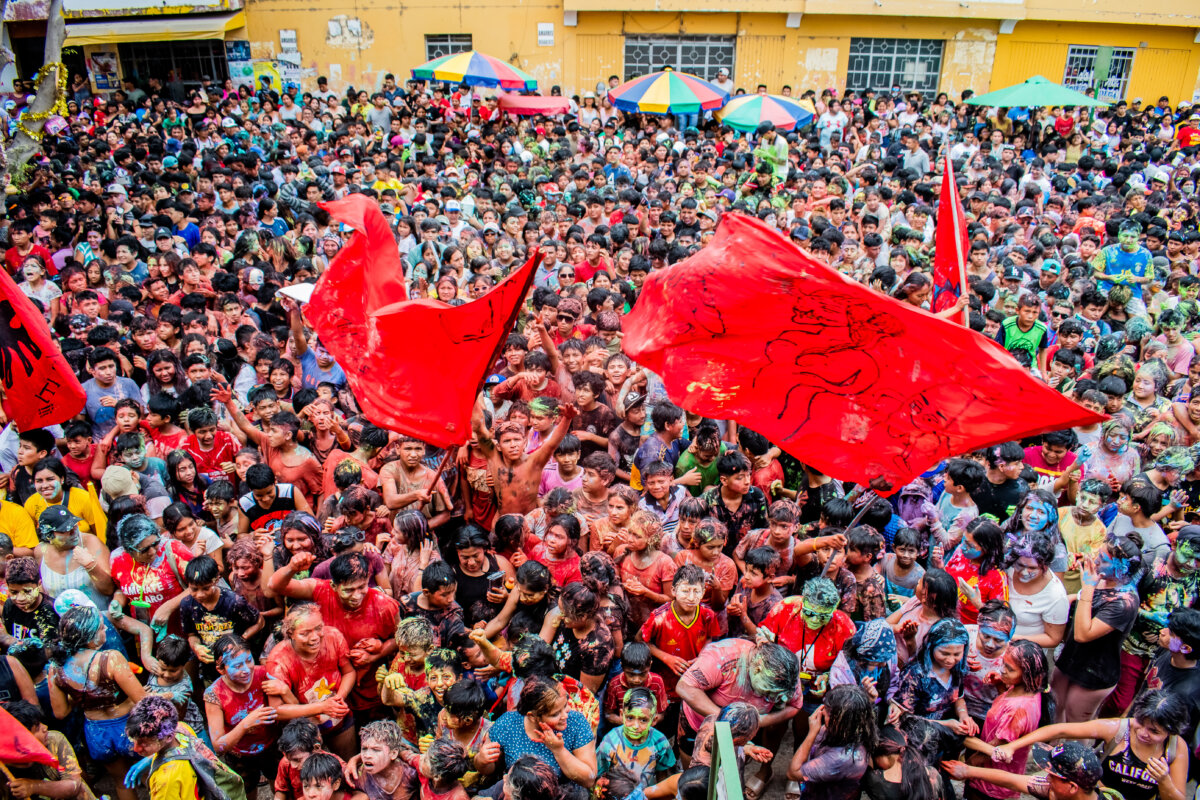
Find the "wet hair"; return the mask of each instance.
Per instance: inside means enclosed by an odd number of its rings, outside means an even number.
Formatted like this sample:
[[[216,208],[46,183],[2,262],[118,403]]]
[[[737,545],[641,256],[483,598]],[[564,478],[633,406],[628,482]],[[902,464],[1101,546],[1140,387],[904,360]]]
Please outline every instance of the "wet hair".
[[[678,509],[678,517],[683,518],[701,520],[709,516],[710,512],[708,504],[702,498],[694,497],[689,494],[680,503]]]
[[[326,782],[336,786],[344,780],[341,761],[336,755],[322,751],[312,751],[302,764],[299,773],[301,785]]]
[[[710,766],[698,765],[689,768],[682,773],[677,784],[677,796],[679,800],[707,800],[710,780]]]
[[[392,523],[393,532],[400,535],[410,552],[414,552],[429,536],[427,521],[422,513],[416,510],[406,510],[398,513]]]
[[[189,587],[212,583],[221,577],[219,565],[210,555],[199,555],[188,561],[184,569],[184,582]]]
[[[360,553],[342,553],[334,558],[330,564],[329,570],[331,583],[335,585],[341,585],[357,579],[369,580],[371,575],[370,562],[366,556]]]
[[[430,563],[421,573],[421,582],[422,590],[431,594],[457,584],[457,578],[451,566],[445,562],[438,560]]]
[[[456,651],[442,646],[431,650],[426,658],[426,668],[431,670],[446,669],[450,670],[457,676],[461,676],[463,671],[460,656]]]
[[[1152,723],[1173,735],[1182,735],[1187,729],[1190,718],[1187,704],[1181,696],[1175,693],[1159,689],[1143,691],[1135,700],[1130,711],[1130,717],[1141,724]]]
[[[751,681],[750,674],[756,675],[762,680],[769,683],[768,691],[778,695],[790,695],[793,691],[800,674],[800,666],[796,655],[785,647],[775,643],[768,642],[757,644],[745,654],[747,674],[746,679]],[[751,692],[760,693],[751,686]]]
[[[942,569],[930,568],[925,573],[922,579],[926,589],[926,598],[925,605],[931,609],[940,618],[957,617],[958,588],[955,579]]]
[[[719,477],[731,477],[740,473],[749,471],[751,468],[751,464],[748,458],[738,450],[730,450],[720,456],[717,460],[717,472]]]
[[[558,514],[551,519],[547,529],[558,527],[562,529],[568,539],[568,550],[577,549],[581,536],[581,527],[578,518],[571,514]]]
[[[782,558],[774,548],[767,546],[753,548],[747,552],[744,561],[747,567],[753,566],[765,575],[769,574],[772,570],[778,568],[782,562]]]
[[[7,584],[40,584],[40,569],[38,563],[34,558],[28,556],[13,557],[7,562],[5,575]]]
[[[649,548],[655,550],[659,548],[663,535],[663,524],[653,512],[643,509],[637,509],[632,515],[629,522],[630,528],[640,530],[646,535]],[[632,553],[632,549],[625,552],[625,557]]]
[[[842,684],[829,689],[824,698],[826,713],[824,744],[829,747],[846,747],[863,746],[868,753],[874,749],[878,735],[873,701],[864,689],[856,684]]]
[[[552,575],[546,566],[536,561],[529,560],[524,562],[516,570],[516,582],[531,592],[542,592],[549,591],[553,583]]]
[[[504,779],[510,800],[550,800],[558,797],[559,781],[557,773],[545,762],[536,756],[525,754],[516,759]],[[703,767],[706,776],[709,768]]]
[[[558,671],[557,664],[554,653],[549,644],[535,634],[519,637],[513,650],[513,674],[518,678],[526,679],[534,675],[550,676]]]
[[[249,646],[241,636],[234,633],[227,633],[218,638],[212,647],[212,653],[215,665],[222,665],[226,657],[241,652],[250,652]]]
[[[130,739],[139,740],[161,740],[174,736],[179,720],[178,712],[173,702],[165,696],[147,693],[133,708],[126,719],[125,732]]]
[[[657,710],[657,702],[653,693],[647,687],[635,687],[627,690],[621,702],[622,710],[626,712],[636,709],[645,709],[649,711],[652,718]]]
[[[718,713],[717,722],[729,722],[731,735],[734,740],[748,741],[757,734],[760,724],[759,711],[747,702],[737,701],[726,706]]]
[[[311,718],[304,717],[292,720],[285,725],[280,734],[278,741],[278,749],[285,756],[300,752],[314,753],[322,748],[323,741],[320,730]]]
[[[693,532],[691,538],[691,547],[694,548],[716,542],[726,542],[728,538],[728,532],[726,526],[718,520],[706,517],[701,520]]]
[[[1000,462],[1008,463],[1020,461],[1024,461],[1024,449],[1016,442],[1006,442],[1001,444],[990,447],[985,451],[986,455],[986,459],[991,467],[996,467]]]
[[[768,512],[768,520],[771,521],[792,524],[798,523],[800,519],[800,509],[798,505],[792,501],[788,500],[779,500],[771,505]]]
[[[429,746],[425,754],[427,763],[432,774],[428,776],[432,782],[441,785],[448,783],[456,782],[466,774],[470,767],[470,763],[467,752],[463,746],[452,739],[443,737],[435,739]]]
[[[1200,652],[1200,610],[1184,607],[1171,610],[1168,618],[1167,627],[1170,633],[1179,638],[1181,642],[1191,648],[1193,658]]]
[[[946,472],[955,484],[961,485],[969,494],[976,491],[986,477],[986,469],[976,461],[963,458],[956,458],[949,461]]]
[[[998,569],[1003,564],[1004,558],[1005,536],[999,525],[980,516],[967,525],[966,531],[972,535],[982,553],[981,561],[978,570],[979,576],[985,576],[994,569]]]
[[[33,679],[39,676],[45,669],[48,663],[46,647],[41,638],[35,636],[16,640],[8,649],[8,655],[12,656],[18,660]]]
[[[182,667],[191,661],[192,654],[188,641],[181,636],[173,634],[169,634],[155,645],[154,657],[165,665],[173,668]]]
[[[261,553],[254,545],[251,539],[244,537],[234,543],[234,544],[226,553],[226,558],[227,562],[231,567],[241,560],[249,560],[255,569],[261,569],[264,563]]]
[[[289,637],[301,620],[311,615],[321,616],[320,608],[316,603],[310,602],[303,602],[291,606],[285,614],[281,623],[281,631],[285,637]]]
[[[1004,658],[1011,658],[1022,673],[1021,685],[1028,693],[1039,695],[1041,702],[1041,715],[1038,725],[1050,724],[1055,718],[1055,700],[1049,684],[1050,665],[1042,647],[1029,640],[1018,639],[1010,643],[1005,653]]]
[[[103,628],[103,616],[99,610],[92,606],[79,606],[71,609],[59,619],[58,630],[58,641],[52,644],[50,655],[53,662],[61,666],[71,657],[89,645]]]
[[[446,690],[443,697],[443,706],[447,712],[462,719],[477,720],[483,716],[487,709],[487,697],[483,685],[473,678],[461,678]]]
[[[395,722],[388,720],[379,720],[366,725],[359,731],[360,743],[369,739],[377,741],[389,749],[398,752],[404,748],[404,738],[400,728]]]
[[[595,617],[600,608],[600,599],[590,588],[579,582],[575,582],[567,586],[560,597],[560,603],[564,612],[578,618],[588,618]]]
[[[621,654],[621,662],[624,670],[645,671],[650,669],[652,657],[648,645],[641,642],[630,642],[625,644]]]
[[[1120,492],[1127,495],[1145,516],[1149,517],[1162,508],[1162,492],[1146,477],[1139,475],[1127,480],[1121,487]]]
[[[543,717],[561,700],[563,690],[560,682],[553,677],[542,675],[534,675],[527,679],[521,691],[516,710],[523,716]]]
[[[927,765],[916,747],[909,745],[907,737],[902,731],[894,727],[888,726],[880,730],[876,745],[871,755],[875,757],[899,755],[901,763],[900,795],[908,800],[934,800],[938,795],[930,779]]]
[[[898,529],[893,539],[893,543],[892,547],[893,551],[900,546],[920,549],[921,541],[919,532],[912,528],[903,527]]]
[[[419,648],[429,651],[433,647],[435,638],[432,626],[427,618],[423,616],[411,616],[400,619],[396,627],[395,638],[398,646]]]

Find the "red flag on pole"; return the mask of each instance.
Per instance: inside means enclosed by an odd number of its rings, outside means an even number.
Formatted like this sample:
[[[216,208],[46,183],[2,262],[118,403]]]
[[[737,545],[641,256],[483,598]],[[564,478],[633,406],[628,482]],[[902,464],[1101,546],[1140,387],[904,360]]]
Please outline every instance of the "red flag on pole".
[[[491,367],[516,318],[539,261],[536,254],[482,297],[457,307],[432,299],[407,300],[395,239],[375,204],[359,194],[325,206],[334,219],[356,227],[350,242],[335,257],[317,285],[305,314],[318,332],[322,345],[338,360],[365,415],[373,423],[444,448],[464,443],[470,437],[470,418],[478,390]]]
[[[76,415],[85,405],[86,393],[64,356],[44,317],[4,271],[0,269],[0,379],[5,391],[4,412],[22,430],[30,430],[67,421]]]
[[[757,220],[733,213],[725,216],[712,242],[696,255],[665,270],[652,273],[625,324],[624,352],[662,377],[671,398],[686,409],[707,416],[735,420],[758,431],[801,460],[829,475],[865,484],[880,476],[899,488],[945,458],[996,443],[1103,420],[1030,376],[1010,355],[987,338],[857,284],[815,260]]]
[[[933,273],[934,293],[932,307],[935,313],[951,307],[966,290],[965,263],[968,252],[968,245],[965,215],[959,196],[951,159],[946,156],[939,199],[937,221],[935,233],[935,248]],[[968,319],[964,313],[964,325]]]
[[[0,707],[0,762],[7,764],[23,764],[38,763],[61,770],[61,766],[54,755],[27,729],[22,725],[4,708]]]

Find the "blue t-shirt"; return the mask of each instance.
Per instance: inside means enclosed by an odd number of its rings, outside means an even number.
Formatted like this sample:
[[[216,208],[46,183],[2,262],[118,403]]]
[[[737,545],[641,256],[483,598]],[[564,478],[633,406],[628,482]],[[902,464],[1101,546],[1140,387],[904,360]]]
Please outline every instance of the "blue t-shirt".
[[[1148,274],[1153,278],[1152,256],[1146,248],[1140,246],[1132,254],[1122,250],[1119,245],[1111,245],[1102,249],[1100,255],[1103,260],[1105,274],[1117,277],[1144,277]],[[1131,290],[1133,298],[1142,299],[1142,283],[1125,282]],[[1114,285],[1113,281],[1099,280],[1099,291],[1107,293]]]
[[[176,228],[174,234],[182,238],[185,242],[189,250],[193,250],[200,241],[200,229],[193,223],[189,222],[182,228]]]
[[[501,744],[506,766],[510,766],[523,755],[530,754],[547,764],[557,774],[561,775],[561,769],[549,748],[539,742],[535,742],[530,739],[524,728],[524,718],[519,712],[509,711],[502,715],[488,731],[488,739]],[[594,737],[591,728],[583,714],[574,710],[568,710],[567,728],[562,734],[566,749],[572,752],[594,741]]]
[[[100,401],[106,397],[112,397],[118,400],[132,398],[141,401],[141,393],[137,384],[128,378],[118,376],[112,386],[102,388],[93,377],[82,384],[86,395],[86,413],[92,423],[93,434],[97,439],[101,439],[115,426],[115,406],[103,406]]]
[[[324,370],[319,367],[317,359],[312,350],[308,349],[301,357],[302,379],[302,384],[304,388],[316,389],[320,382],[329,382],[340,388],[345,386],[347,381],[345,373],[335,361],[329,370]]]

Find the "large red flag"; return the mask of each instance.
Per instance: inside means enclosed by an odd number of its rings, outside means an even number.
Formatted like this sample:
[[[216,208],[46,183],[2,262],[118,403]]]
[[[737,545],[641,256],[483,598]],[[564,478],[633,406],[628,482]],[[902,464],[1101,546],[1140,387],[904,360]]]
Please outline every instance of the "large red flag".
[[[946,156],[939,200],[937,222],[935,233],[935,247],[933,277],[934,291],[932,307],[935,312],[951,307],[967,288],[963,284],[964,265],[968,254],[968,245],[965,216],[958,192],[951,160]]]
[[[55,756],[6,710],[0,706],[0,762],[15,764],[39,763],[58,769],[62,769]]]
[[[317,285],[305,314],[320,336],[321,342],[340,363],[367,419],[376,424],[444,448],[463,443],[470,437],[470,418],[478,390],[491,367],[497,350],[509,333],[540,259],[536,255],[482,297],[456,307],[431,299],[407,300],[395,239],[376,205],[362,196],[354,196],[324,206],[336,220],[356,227],[348,244],[336,255]]]
[[[758,431],[801,460],[829,475],[864,483],[881,476],[898,489],[944,458],[993,444],[1103,419],[1036,380],[1007,353],[988,338],[868,289],[820,263],[754,218],[727,214],[711,243],[693,257],[649,276],[633,312],[626,318],[623,346],[627,354],[662,377],[671,398],[689,411],[739,422]]]
[[[30,430],[67,421],[83,410],[86,400],[86,393],[65,358],[44,317],[4,271],[0,269],[0,378],[5,392],[4,411],[20,430]]]

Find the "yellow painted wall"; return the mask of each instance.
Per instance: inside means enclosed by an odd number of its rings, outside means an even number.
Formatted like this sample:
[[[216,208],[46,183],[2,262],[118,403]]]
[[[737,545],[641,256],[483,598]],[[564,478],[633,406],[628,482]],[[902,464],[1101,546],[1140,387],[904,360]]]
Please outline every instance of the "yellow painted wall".
[[[514,63],[537,77],[544,92],[557,83],[568,94],[581,93],[623,72],[625,35],[718,35],[736,37],[735,84],[751,91],[762,82],[774,93],[787,83],[796,89],[845,88],[851,36],[941,39],[946,42],[939,88],[955,97],[968,88],[981,92],[1009,85],[1037,73],[1059,82],[1070,43],[1137,47],[1129,92],[1150,101],[1165,93],[1175,103],[1200,89],[1200,46],[1192,40],[1200,23],[1200,2],[1156,0],[1151,18],[1171,17],[1172,25],[1093,25],[1024,19],[1028,15],[1047,17],[1068,12],[1071,0],[1022,0],[1016,3],[939,0],[800,0],[793,5],[804,12],[798,28],[786,28],[787,14],[771,12],[775,0],[751,0],[741,12],[717,13],[638,10],[576,11],[577,25],[564,25],[564,0],[474,0],[470,3],[417,0],[399,5],[386,0],[359,0],[351,6],[339,0],[252,0],[247,9],[247,32],[255,58],[273,58],[279,50],[278,30],[297,29],[306,89],[314,87],[317,74],[327,75],[335,92],[349,85],[373,90],[389,70],[405,80],[409,68],[425,61],[424,34],[471,33],[475,48]],[[554,46],[538,46],[537,23],[554,24]],[[616,0],[565,0],[567,9],[602,6]],[[1116,14],[1115,0],[1093,0],[1104,16]],[[901,6],[939,12],[924,16],[897,16]],[[1012,34],[999,34],[1002,18],[1021,19]],[[642,1],[627,0],[625,7],[644,8]],[[874,11],[855,15],[864,4]],[[1076,16],[1090,19],[1090,13],[1079,9]],[[1176,27],[1195,17],[1192,27]]]
[[[1054,22],[1019,22],[1011,35],[1002,35],[997,39],[993,84],[997,88],[1018,82],[1034,74],[1041,74],[1055,82],[1063,79],[1069,45],[1097,45],[1136,48],[1128,91],[1128,98],[1142,97],[1149,104],[1166,94],[1174,105],[1182,100],[1190,101],[1195,91],[1200,88],[1200,46],[1193,41],[1196,30],[1154,26],[1112,25],[1084,25]]]

